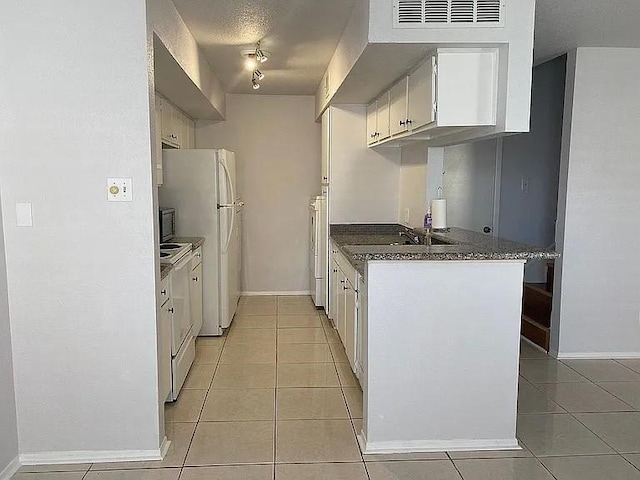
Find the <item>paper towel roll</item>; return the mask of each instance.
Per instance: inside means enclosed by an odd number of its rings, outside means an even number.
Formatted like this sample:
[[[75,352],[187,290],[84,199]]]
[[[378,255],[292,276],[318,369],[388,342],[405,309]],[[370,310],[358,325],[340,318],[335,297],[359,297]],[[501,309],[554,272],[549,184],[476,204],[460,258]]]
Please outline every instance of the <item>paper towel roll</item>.
[[[432,228],[437,229],[447,229],[446,206],[446,199],[433,199],[431,202],[432,224]]]

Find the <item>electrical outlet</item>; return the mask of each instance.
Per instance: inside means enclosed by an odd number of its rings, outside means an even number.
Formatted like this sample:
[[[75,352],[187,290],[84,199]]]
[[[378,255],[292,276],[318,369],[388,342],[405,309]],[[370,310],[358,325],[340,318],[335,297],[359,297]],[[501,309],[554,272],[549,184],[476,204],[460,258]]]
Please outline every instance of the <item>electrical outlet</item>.
[[[127,202],[132,201],[132,178],[107,178],[107,187],[108,201],[121,202]]]
[[[530,181],[528,177],[522,177],[521,180],[521,191],[526,192],[528,192],[530,187]]]

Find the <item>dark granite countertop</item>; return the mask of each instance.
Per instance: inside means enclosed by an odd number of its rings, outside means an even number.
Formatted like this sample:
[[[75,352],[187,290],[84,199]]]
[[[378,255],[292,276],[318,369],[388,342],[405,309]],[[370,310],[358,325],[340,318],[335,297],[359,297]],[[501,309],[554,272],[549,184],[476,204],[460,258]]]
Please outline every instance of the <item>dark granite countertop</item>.
[[[196,250],[198,248],[204,243],[205,239],[204,237],[174,237],[171,241],[171,242],[178,243],[191,243],[192,245],[192,250]]]
[[[417,260],[444,261],[467,260],[544,260],[558,258],[558,253],[546,248],[527,245],[463,229],[453,227],[447,232],[432,233],[431,238],[434,244],[428,246],[426,230],[420,229],[411,229],[395,224],[386,224],[382,225],[371,224],[367,225],[331,225],[331,238],[360,274],[364,274],[364,262],[375,260]],[[418,236],[421,245],[404,245],[404,238],[400,236],[400,232],[406,232],[413,237]]]
[[[161,280],[165,278],[170,272],[173,268],[173,265],[169,264],[161,263]]]

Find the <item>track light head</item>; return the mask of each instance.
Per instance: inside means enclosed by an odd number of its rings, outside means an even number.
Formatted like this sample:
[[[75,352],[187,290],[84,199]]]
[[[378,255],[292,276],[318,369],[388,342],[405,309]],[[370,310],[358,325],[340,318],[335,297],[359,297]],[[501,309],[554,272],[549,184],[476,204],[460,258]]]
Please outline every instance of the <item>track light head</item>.
[[[254,77],[252,80],[252,87],[254,90],[258,90],[260,88],[260,84],[258,82]]]
[[[256,69],[253,74],[255,79],[259,80],[263,80],[265,77],[264,73],[263,73],[259,70]]]

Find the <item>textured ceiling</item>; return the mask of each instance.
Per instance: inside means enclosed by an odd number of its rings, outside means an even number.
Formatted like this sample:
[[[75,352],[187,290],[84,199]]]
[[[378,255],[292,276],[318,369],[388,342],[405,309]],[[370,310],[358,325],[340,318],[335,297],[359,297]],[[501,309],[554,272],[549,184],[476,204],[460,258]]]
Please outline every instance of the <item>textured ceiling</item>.
[[[177,9],[204,52],[212,68],[223,84],[227,93],[294,94],[314,95],[345,27],[354,4],[353,0],[174,0]],[[252,48],[258,40],[262,40],[262,49],[272,53],[271,59],[260,68],[266,77],[261,83],[261,90],[253,91],[250,82],[251,72],[246,70],[240,52],[245,49]]]
[[[537,64],[578,47],[640,47],[640,0],[536,0],[536,20],[534,56]]]
[[[314,95],[349,18],[355,0],[174,0],[175,5],[207,57],[214,71],[229,93],[289,94]],[[536,0],[535,63],[540,63],[577,47],[599,46],[604,47],[640,47],[640,0]],[[245,69],[240,53],[244,49],[252,48],[258,40],[262,40],[263,49],[272,52],[272,58],[260,68],[267,76],[261,83],[262,88],[257,91],[251,89],[250,72]],[[511,0],[511,4],[517,6],[518,0]]]

